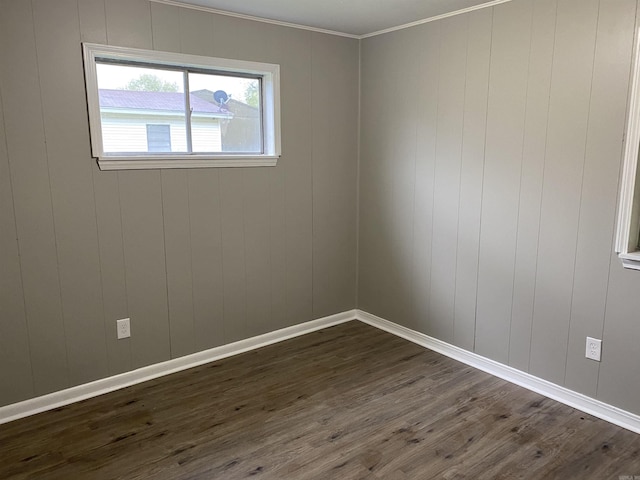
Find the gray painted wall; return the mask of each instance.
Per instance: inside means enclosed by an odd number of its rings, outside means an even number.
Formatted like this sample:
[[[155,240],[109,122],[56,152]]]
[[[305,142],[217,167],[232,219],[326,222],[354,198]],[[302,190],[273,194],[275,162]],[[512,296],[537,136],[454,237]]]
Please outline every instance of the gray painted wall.
[[[364,40],[362,46],[359,253],[359,308],[630,411],[640,414],[640,272],[625,271],[612,253],[616,207],[637,0],[516,0],[490,8]],[[584,358],[586,335],[604,339],[601,364]]]
[[[358,78],[358,41],[135,0],[1,0],[0,13],[0,406],[355,307]],[[283,155],[276,168],[260,168],[100,172],[90,154],[81,51],[81,41],[276,63],[281,65]],[[115,319],[132,318],[132,338],[116,341]]]

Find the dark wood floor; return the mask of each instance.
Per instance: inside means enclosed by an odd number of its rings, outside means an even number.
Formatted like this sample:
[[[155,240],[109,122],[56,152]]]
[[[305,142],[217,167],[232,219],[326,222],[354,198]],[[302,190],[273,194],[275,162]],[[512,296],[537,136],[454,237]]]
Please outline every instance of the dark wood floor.
[[[622,475],[640,475],[640,436],[508,383],[361,323],[352,322],[52,411],[0,426],[0,479],[96,479],[378,479],[617,479]]]

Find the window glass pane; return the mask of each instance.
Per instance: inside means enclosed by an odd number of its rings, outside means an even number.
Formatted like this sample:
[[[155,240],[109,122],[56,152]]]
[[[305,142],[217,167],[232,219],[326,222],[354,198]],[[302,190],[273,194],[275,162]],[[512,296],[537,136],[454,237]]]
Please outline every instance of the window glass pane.
[[[104,153],[127,152],[188,152],[187,143],[183,72],[177,71],[101,63],[96,63],[97,72]]]
[[[260,96],[261,88],[260,79],[222,75],[190,73],[189,78],[190,97],[192,113],[191,118],[193,152],[263,153],[261,117],[261,108],[262,102]]]

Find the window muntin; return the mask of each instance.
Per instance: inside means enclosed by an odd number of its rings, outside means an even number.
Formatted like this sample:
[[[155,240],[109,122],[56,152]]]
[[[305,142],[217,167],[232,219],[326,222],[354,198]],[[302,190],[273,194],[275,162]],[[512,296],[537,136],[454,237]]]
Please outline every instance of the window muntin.
[[[84,44],[86,80],[93,154],[103,169],[154,168],[181,168],[203,166],[250,166],[275,165],[280,152],[279,123],[279,69],[277,65],[88,44]],[[150,146],[148,125],[163,125],[170,135],[163,148]]]

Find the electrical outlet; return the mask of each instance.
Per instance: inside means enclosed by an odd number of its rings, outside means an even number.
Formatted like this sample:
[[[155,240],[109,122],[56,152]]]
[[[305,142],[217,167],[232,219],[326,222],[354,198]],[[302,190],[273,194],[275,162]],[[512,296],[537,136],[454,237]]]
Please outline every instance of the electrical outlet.
[[[591,359],[597,361],[601,361],[601,356],[602,340],[589,337],[587,337],[586,342],[586,358]]]
[[[117,320],[117,338],[120,339],[128,338],[131,336],[130,329],[130,318],[126,318]]]

